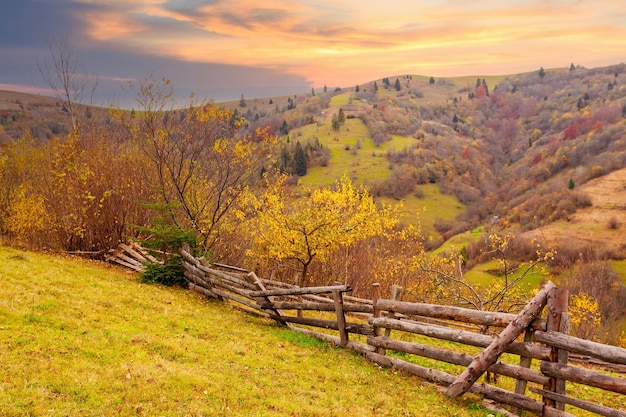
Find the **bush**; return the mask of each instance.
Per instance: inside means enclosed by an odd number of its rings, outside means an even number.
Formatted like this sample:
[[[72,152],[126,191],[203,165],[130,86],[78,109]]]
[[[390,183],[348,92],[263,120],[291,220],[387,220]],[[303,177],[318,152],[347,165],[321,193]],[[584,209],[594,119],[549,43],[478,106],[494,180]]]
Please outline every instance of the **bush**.
[[[174,257],[162,264],[156,263],[150,263],[146,265],[146,270],[142,273],[141,280],[143,283],[154,284],[159,284],[169,286],[177,285],[182,287],[186,287],[188,282],[184,277],[184,269],[181,262],[181,258],[177,257]]]

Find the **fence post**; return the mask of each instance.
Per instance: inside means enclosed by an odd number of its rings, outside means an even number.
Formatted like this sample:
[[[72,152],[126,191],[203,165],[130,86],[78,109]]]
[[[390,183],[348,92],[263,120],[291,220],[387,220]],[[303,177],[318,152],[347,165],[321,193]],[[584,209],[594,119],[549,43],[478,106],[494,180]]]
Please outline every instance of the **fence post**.
[[[548,296],[548,300],[547,307],[548,311],[547,324],[547,331],[561,332],[563,328],[569,332],[569,317],[567,313],[568,309],[569,295],[568,290],[555,288],[551,292]],[[550,381],[548,385],[544,386],[544,390],[560,394],[565,396],[565,390],[566,380],[550,377]],[[551,349],[550,362],[554,362],[567,364],[568,358],[568,351],[552,347]],[[543,400],[545,405],[563,411],[566,404],[544,397]]]
[[[401,286],[396,285],[392,285],[391,298],[391,299],[395,301],[399,299],[402,288]],[[390,337],[391,332],[391,328],[386,328],[385,331],[385,335],[386,337]],[[392,319],[396,317],[395,312],[389,312],[391,313],[387,316]]]
[[[343,301],[342,292],[338,290],[334,290],[333,293],[334,302],[336,313],[340,342],[341,347],[346,347],[349,339],[348,336],[348,332],[346,328],[346,322],[345,315],[343,307]]]
[[[373,292],[372,296],[373,302],[373,317],[378,319],[381,315],[381,311],[378,307],[378,301],[380,298],[380,284],[375,282],[372,286]],[[374,326],[373,332],[375,337],[379,337],[382,335],[382,331],[381,327]],[[385,354],[385,348],[376,348],[376,353],[383,355]]]
[[[527,386],[527,381],[524,379],[517,379],[515,387],[515,394],[525,395]],[[519,366],[525,368],[530,369],[532,362],[532,357],[520,356],[520,362]],[[527,328],[524,335],[524,342],[528,343],[533,341],[533,334],[531,330]],[[521,414],[522,409],[518,409],[518,414]]]

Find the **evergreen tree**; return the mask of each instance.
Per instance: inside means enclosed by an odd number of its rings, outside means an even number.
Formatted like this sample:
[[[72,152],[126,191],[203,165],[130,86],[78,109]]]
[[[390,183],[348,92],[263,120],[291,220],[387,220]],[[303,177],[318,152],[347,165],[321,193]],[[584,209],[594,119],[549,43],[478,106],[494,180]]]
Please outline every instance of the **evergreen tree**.
[[[280,132],[285,135],[287,135],[289,132],[289,128],[287,123],[284,119],[280,128]]]
[[[394,89],[395,87],[396,91],[400,91],[402,87],[401,86],[400,82],[398,78],[397,77],[394,85]]]
[[[239,104],[240,107],[246,107],[246,103],[244,99],[244,95],[242,94],[241,93],[241,98]]]
[[[302,176],[306,175],[307,171],[307,166],[306,155],[299,141],[296,144],[294,158],[295,172],[298,176]]]
[[[539,76],[543,79],[545,76],[545,71],[543,67],[541,67],[538,73]]]
[[[333,114],[331,124],[333,130],[338,131],[340,127],[340,122],[339,124],[338,118],[336,114]]]
[[[568,188],[571,190],[574,189],[575,185],[573,180],[571,177],[568,184]]]
[[[327,87],[325,84],[323,88],[324,93],[328,92],[327,91]]]
[[[488,95],[489,97],[489,91],[488,86],[485,79],[483,77],[481,84],[485,89],[487,97]]]
[[[342,107],[341,109],[340,107],[339,111],[337,119],[338,119],[338,123],[341,125],[345,123],[345,114]]]
[[[375,80],[374,85],[373,87],[375,92],[379,91],[378,90],[378,86],[376,81]]]
[[[313,87],[311,90],[311,95],[314,96],[315,96],[315,91]]]
[[[571,63],[569,70],[571,72],[575,71],[575,67],[573,63]]]
[[[360,88],[359,90],[359,85],[356,85],[356,90],[355,88],[356,92],[359,92]]]
[[[430,85],[431,84],[435,84],[435,78],[431,76],[429,80]]]

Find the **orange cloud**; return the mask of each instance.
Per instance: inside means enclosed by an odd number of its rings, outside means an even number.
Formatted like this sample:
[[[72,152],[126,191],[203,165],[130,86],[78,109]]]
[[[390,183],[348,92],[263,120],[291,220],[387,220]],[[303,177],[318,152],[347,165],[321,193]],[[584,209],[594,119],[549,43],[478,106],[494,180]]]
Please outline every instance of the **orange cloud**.
[[[83,0],[92,4],[100,4],[105,11],[87,13],[81,16],[89,28],[87,34],[95,39],[143,48],[151,52],[194,61],[279,68],[308,77],[312,82],[349,85],[398,72],[438,74],[459,71],[456,75],[493,72],[502,69],[517,72],[539,66],[564,66],[574,61],[584,65],[586,59],[606,59],[608,64],[622,61],[626,47],[626,7],[618,0],[578,1],[529,1],[512,5],[494,0],[476,3],[467,1],[443,2],[409,1],[365,5],[355,0],[338,2],[329,0],[297,1],[268,0],[263,2],[248,0],[218,1],[195,7],[190,3],[156,0],[135,1],[129,6],[124,2],[111,3],[103,0]]]

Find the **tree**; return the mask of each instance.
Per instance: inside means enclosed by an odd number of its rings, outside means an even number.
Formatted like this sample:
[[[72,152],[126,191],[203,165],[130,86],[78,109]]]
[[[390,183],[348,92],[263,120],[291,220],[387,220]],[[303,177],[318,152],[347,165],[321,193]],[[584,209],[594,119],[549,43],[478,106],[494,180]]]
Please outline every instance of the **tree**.
[[[582,291],[573,295],[569,309],[572,327],[572,334],[580,338],[590,340],[594,340],[597,331],[600,327],[602,322],[600,310],[598,302],[592,295]]]
[[[340,125],[339,120],[337,114],[333,114],[331,121],[331,126],[334,131],[338,131],[340,129]]]
[[[464,277],[462,254],[456,254],[449,257],[433,256],[426,254],[415,259],[417,268],[432,275],[435,294],[429,295],[436,297],[439,303],[448,303],[484,311],[509,311],[514,310],[527,303],[527,294],[519,284],[527,277],[533,274],[546,274],[540,266],[554,258],[554,251],[544,250],[538,245],[532,248],[535,252],[535,258],[527,262],[518,263],[512,262],[509,256],[515,237],[509,233],[503,235],[494,232],[485,237],[484,243],[488,249],[482,253],[482,258],[490,258],[497,263],[497,272],[498,278],[488,285],[475,285]]]
[[[575,67],[573,63],[572,62],[569,68],[570,73],[571,72],[575,71]]]
[[[302,146],[298,140],[296,143],[294,157],[295,171],[296,175],[301,176],[306,175],[307,171],[307,158]]]
[[[357,92],[357,94],[360,90],[358,83],[355,88],[355,92]]]
[[[394,89],[395,87],[396,91],[400,91],[402,89],[401,84],[398,78],[397,77],[394,85]]]
[[[266,130],[258,130],[247,136],[238,136],[238,130],[243,123],[241,119],[235,118],[232,110],[209,103],[191,102],[185,110],[173,110],[173,85],[165,78],[158,82],[150,78],[140,82],[137,88],[137,101],[141,110],[132,117],[121,111],[119,115],[130,136],[130,140],[144,153],[149,162],[145,168],[153,182],[146,185],[153,188],[160,198],[153,203],[161,203],[169,207],[169,215],[174,225],[181,230],[194,230],[200,251],[208,251],[219,236],[220,226],[227,213],[236,205],[245,189],[257,179],[262,166],[268,163],[277,139]]]
[[[70,117],[73,131],[77,131],[79,126],[78,113],[78,105],[82,103],[86,94],[89,94],[89,104],[91,104],[98,84],[98,77],[89,74],[82,70],[76,57],[75,52],[68,38],[63,36],[62,38],[53,38],[49,44],[50,58],[51,60],[39,65],[39,71],[42,76],[56,97],[63,102],[63,109]]]
[[[568,189],[572,190],[573,188],[574,190],[575,186],[574,182],[572,178],[570,178],[568,184]]]
[[[244,95],[242,93],[241,96],[239,104],[240,107],[246,107],[246,103],[244,99]]]
[[[378,86],[376,81],[375,80],[373,87],[375,92],[379,91],[378,90]]]
[[[539,77],[543,79],[545,76],[545,71],[543,67],[541,67],[538,73]]]
[[[429,80],[430,85],[431,84],[435,84],[435,78],[431,76]]]
[[[344,124],[345,122],[345,114],[342,107],[340,107],[337,118],[340,125]]]
[[[311,94],[314,98],[315,94],[315,91],[313,87],[311,90]]]
[[[389,230],[398,223],[398,210],[389,206],[378,209],[367,189],[355,187],[347,176],[343,176],[335,185],[334,190],[328,187],[314,190],[307,190],[303,197],[291,200],[282,186],[283,178],[275,183],[269,185],[269,189],[261,196],[252,200],[251,210],[258,215],[253,221],[253,227],[257,232],[254,246],[249,254],[288,267],[285,262],[294,261],[299,275],[299,285],[306,286],[308,282],[307,274],[309,267],[314,260],[326,258],[332,251],[369,237],[382,234],[385,230]]]

